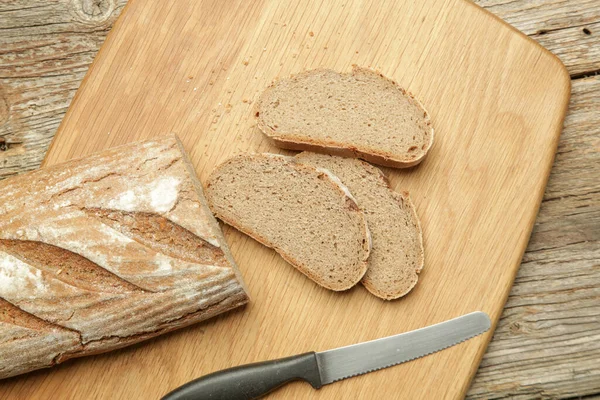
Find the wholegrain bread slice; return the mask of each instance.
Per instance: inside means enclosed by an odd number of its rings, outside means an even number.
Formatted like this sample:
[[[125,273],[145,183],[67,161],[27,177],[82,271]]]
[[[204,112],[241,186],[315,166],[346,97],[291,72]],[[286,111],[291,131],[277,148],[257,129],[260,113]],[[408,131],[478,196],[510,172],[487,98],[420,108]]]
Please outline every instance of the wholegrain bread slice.
[[[355,66],[351,73],[339,73],[325,68],[304,72],[276,82],[266,89],[257,102],[256,111],[258,126],[275,145],[286,149],[315,151],[349,157],[358,157],[373,163],[397,168],[413,166],[421,162],[432,145],[434,133],[428,113],[414,96],[400,87],[393,81],[374,71]]]
[[[368,262],[368,269],[362,280],[363,285],[374,295],[387,300],[395,299],[406,295],[416,284],[424,263],[424,253],[420,223],[408,193],[398,193],[392,190],[386,177],[379,169],[361,160],[304,152],[295,157],[298,161],[307,165],[324,168],[334,173],[350,190],[357,200],[359,206],[365,214],[372,237],[372,249]]]
[[[293,158],[270,154],[242,154],[227,160],[213,171],[206,184],[206,196],[210,207],[218,218],[276,251],[287,261],[311,279],[323,287],[337,291],[346,290],[358,283],[365,273],[370,249],[370,237],[364,215],[359,209],[354,199],[345,187],[327,171],[297,163]]]

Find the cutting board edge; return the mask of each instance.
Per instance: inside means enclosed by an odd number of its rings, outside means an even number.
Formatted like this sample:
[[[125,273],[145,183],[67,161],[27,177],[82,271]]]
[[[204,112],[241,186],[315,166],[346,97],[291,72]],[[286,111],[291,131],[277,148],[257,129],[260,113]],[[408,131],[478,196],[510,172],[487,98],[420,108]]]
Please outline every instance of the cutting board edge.
[[[546,164],[544,174],[544,179],[541,185],[541,189],[537,192],[536,206],[531,214],[528,224],[528,231],[526,235],[527,239],[521,241],[520,255],[519,260],[522,260],[528,246],[543,199],[548,182],[555,159],[570,101],[571,93],[571,80],[570,75],[566,67],[557,56],[526,35],[494,15],[494,17],[510,27],[512,29],[528,39],[542,49],[545,54],[550,56],[554,63],[557,64],[562,74],[563,88],[564,93],[563,97],[563,105],[558,118],[560,123],[556,124],[555,131],[552,136],[552,152]],[[502,301],[499,304],[497,315],[492,315],[490,319],[492,323],[490,329],[485,335],[483,343],[479,348],[477,354],[469,372],[469,379],[466,380],[461,390],[462,395],[466,396],[483,358],[494,335],[498,323],[509,297],[517,275],[523,261],[518,261],[512,270],[512,276],[505,289]]]
[[[476,4],[471,0],[462,0],[470,5],[475,7],[481,12],[488,15],[506,27],[511,31],[537,48],[542,51],[545,56],[550,58],[554,64],[556,64],[561,74],[561,80],[567,83],[566,100],[566,105],[562,117],[563,121],[567,110],[568,103],[570,98],[571,78],[568,69],[559,57],[543,46],[537,41],[504,20],[498,16]],[[562,131],[562,125],[559,130]]]

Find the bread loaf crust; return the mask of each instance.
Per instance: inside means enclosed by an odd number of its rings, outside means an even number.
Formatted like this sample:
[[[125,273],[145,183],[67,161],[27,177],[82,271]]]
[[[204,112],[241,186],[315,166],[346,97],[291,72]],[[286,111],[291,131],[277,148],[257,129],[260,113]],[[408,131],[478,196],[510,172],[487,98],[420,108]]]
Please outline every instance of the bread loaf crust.
[[[57,364],[71,358],[99,353],[126,346],[205,319],[247,303],[248,297],[241,277],[217,223],[206,205],[200,185],[178,139],[172,136],[161,139],[117,147],[86,158],[36,171],[0,182],[0,355],[0,379]]]

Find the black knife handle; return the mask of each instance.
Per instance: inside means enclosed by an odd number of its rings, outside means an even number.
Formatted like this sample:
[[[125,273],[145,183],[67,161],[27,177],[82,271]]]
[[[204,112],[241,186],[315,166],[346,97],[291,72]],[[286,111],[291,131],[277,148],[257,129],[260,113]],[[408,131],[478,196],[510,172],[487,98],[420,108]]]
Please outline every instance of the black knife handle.
[[[296,380],[304,380],[311,384],[316,390],[322,386],[315,351],[294,356],[275,360],[244,365],[212,373],[189,382],[171,392],[162,398],[162,400],[247,400],[259,398],[287,383]]]

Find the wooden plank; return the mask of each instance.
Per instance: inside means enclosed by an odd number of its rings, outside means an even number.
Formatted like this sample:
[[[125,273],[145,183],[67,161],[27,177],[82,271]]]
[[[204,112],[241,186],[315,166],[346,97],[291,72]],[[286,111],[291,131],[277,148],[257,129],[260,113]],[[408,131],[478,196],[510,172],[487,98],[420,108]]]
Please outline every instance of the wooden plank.
[[[95,21],[78,22],[69,11],[72,3],[68,1],[45,2],[23,0],[0,2],[0,27],[4,28],[11,19],[20,23],[11,23],[11,40],[18,42],[39,42],[43,48],[50,45],[41,41],[46,35],[49,43],[64,41],[64,55],[45,64],[39,61],[52,55],[55,50],[39,53],[22,55],[27,49],[9,42],[4,30],[0,30],[0,85],[5,94],[4,102],[0,101],[0,133],[25,139],[26,147],[12,146],[7,152],[0,152],[0,177],[38,167],[54,132],[64,114],[72,96],[110,27]],[[499,8],[498,3],[477,2],[523,30],[529,24],[531,36],[557,53],[573,72],[582,69],[588,72],[596,68],[598,43],[600,29],[590,25],[571,27],[585,21],[594,21],[594,5],[580,1],[571,1],[558,13],[552,9],[564,6],[559,2],[542,2],[549,8],[537,14],[535,20],[525,18],[529,11],[517,18],[511,19],[511,15],[516,15],[533,4],[531,0],[511,1],[511,8]],[[530,374],[526,365],[519,369],[520,374],[512,374],[513,365],[535,356],[537,350],[521,351],[521,337],[504,328],[504,317],[495,335],[490,350],[496,341],[503,341],[512,351],[510,360],[492,359],[494,375],[479,374],[473,383],[479,397],[498,398],[506,395],[507,389],[502,385],[494,386],[493,379],[503,380],[506,375],[519,387],[524,376],[538,377],[533,393],[553,393],[556,383],[551,380],[541,382],[548,370],[538,371],[539,375]],[[572,103],[586,104],[585,108],[571,106],[562,137],[574,137],[587,131],[585,120],[598,105],[591,97],[599,98],[597,90],[578,90],[578,81],[574,82]],[[571,191],[580,192],[578,174],[582,172],[589,178],[600,175],[598,164],[578,164],[575,158],[569,165],[565,165],[559,178],[555,178],[557,167],[553,169],[548,188],[558,185],[562,197],[568,197]],[[565,321],[562,326],[564,330],[579,329],[578,325],[569,324],[569,316],[558,316],[558,310],[547,309],[541,314],[529,314],[530,320],[538,322],[542,319]],[[572,352],[555,361],[557,367],[576,365],[578,355],[586,349],[587,344],[573,343]],[[587,256],[587,249],[570,249],[563,252],[565,268]],[[550,293],[564,281],[564,276],[544,276],[542,292]],[[573,140],[566,151],[575,154],[587,154],[591,145],[589,141]],[[600,390],[583,386],[580,393],[581,380],[573,380],[565,389],[574,396]],[[555,238],[541,237],[537,253],[552,259],[553,242],[544,243]],[[556,14],[562,16],[558,30],[539,35],[537,31],[547,28],[546,20],[557,21]],[[591,285],[600,285],[600,280],[579,279],[572,283],[575,291]],[[528,289],[516,290],[528,282],[521,282],[518,277],[509,301],[526,295]],[[554,217],[570,212],[572,205],[565,202],[556,202],[558,209]],[[31,66],[28,78],[20,78],[16,71],[23,64]],[[112,17],[106,21],[112,23],[126,1],[118,0]],[[597,194],[592,193],[589,198],[589,208],[597,207],[600,202]],[[89,44],[90,53],[79,53],[78,43]],[[30,8],[39,7],[41,16],[33,21]],[[571,52],[571,45],[581,45],[570,60],[566,58]],[[585,16],[572,21],[567,17],[573,13]],[[544,203],[537,219],[543,218],[547,211]],[[52,26],[40,34],[40,26],[45,23]],[[568,44],[563,41],[564,31],[569,31]],[[583,29],[588,26],[592,34],[584,36]],[[21,103],[17,95],[22,96],[29,101]],[[74,63],[78,55],[87,57]],[[590,66],[577,69],[577,63]],[[8,67],[8,59],[17,59]],[[550,343],[552,335],[548,334],[545,339]],[[584,102],[577,100],[583,96],[588,99]],[[598,245],[598,238],[589,245]],[[583,183],[584,192],[590,184]],[[588,37],[587,45],[580,43]],[[482,365],[487,365],[487,355]]]
[[[469,399],[516,398],[566,398],[600,393],[600,253],[600,124],[600,76],[574,81],[570,107],[553,169],[529,245],[494,337],[482,362],[469,394]]]
[[[595,71],[600,71],[600,2],[596,0],[508,0],[473,0],[478,4],[536,40],[545,47],[560,57],[572,76],[579,76]]]
[[[600,4],[595,0],[507,0],[474,0],[475,3],[491,12],[528,35],[545,31],[553,31],[578,26],[582,27],[600,21]]]
[[[579,26],[567,27],[563,29],[531,34],[530,36],[546,48],[556,54],[567,67],[572,78],[577,78],[586,75],[591,75],[600,72],[600,19],[595,23],[587,24],[583,27]]]
[[[273,150],[255,128],[251,104],[274,77],[322,65],[345,71],[354,63],[376,67],[416,94],[430,111],[437,134],[436,144],[423,164],[407,173],[389,171],[395,187],[411,190],[424,227],[426,263],[419,285],[407,298],[397,302],[381,302],[359,287],[343,295],[320,289],[268,250],[230,228],[225,233],[250,289],[253,302],[248,309],[143,347],[89,362],[75,362],[46,373],[43,388],[36,384],[37,376],[13,380],[6,388],[31,397],[62,392],[74,376],[78,382],[92,381],[102,370],[104,397],[133,397],[167,390],[195,376],[223,367],[305,351],[325,349],[422,326],[481,308],[497,320],[526,245],[554,155],[571,80],[557,59],[489,14],[467,2],[455,0],[385,1],[368,9],[353,1],[269,2],[171,2],[132,0],[100,53],[59,130],[45,161],[50,164],[124,142],[174,132],[181,136],[203,180],[215,165],[235,152]],[[408,398],[462,398],[490,333],[431,356],[390,369],[327,386],[317,394],[322,398],[378,395],[387,399],[401,393]],[[292,385],[277,394],[285,397],[299,398],[316,395],[305,385]],[[96,388],[80,383],[74,395],[91,397]],[[132,375],[124,373],[125,365],[137,365],[136,386],[127,384]],[[188,356],[202,353],[203,359]]]
[[[18,173],[38,168],[45,154],[49,144],[73,97],[98,50],[126,2],[125,0],[99,2],[100,8],[91,2],[83,0],[34,1],[24,0],[3,0],[0,5],[0,137],[22,142],[22,145],[9,145],[7,151],[0,151],[0,179]]]

